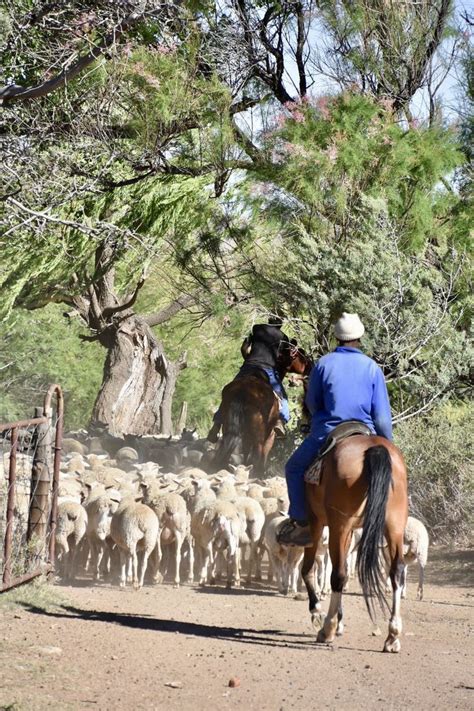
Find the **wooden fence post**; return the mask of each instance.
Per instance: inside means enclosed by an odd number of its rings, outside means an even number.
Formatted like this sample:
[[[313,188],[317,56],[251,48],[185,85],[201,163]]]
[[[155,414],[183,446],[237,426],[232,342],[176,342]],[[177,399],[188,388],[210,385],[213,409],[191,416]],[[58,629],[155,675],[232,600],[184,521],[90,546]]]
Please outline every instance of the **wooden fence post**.
[[[48,416],[48,421],[37,426],[36,442],[37,442],[33,460],[31,483],[30,504],[27,538],[30,543],[35,537],[35,544],[31,552],[34,558],[43,556],[45,551],[49,511],[49,502],[51,483],[52,430],[52,411],[45,413],[42,408],[35,408],[35,417]]]

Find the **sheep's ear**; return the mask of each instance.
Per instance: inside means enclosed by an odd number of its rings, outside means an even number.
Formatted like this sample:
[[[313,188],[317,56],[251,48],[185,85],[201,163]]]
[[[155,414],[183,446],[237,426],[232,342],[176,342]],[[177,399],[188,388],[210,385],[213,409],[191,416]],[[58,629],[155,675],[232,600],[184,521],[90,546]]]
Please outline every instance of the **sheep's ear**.
[[[90,493],[92,489],[92,484],[88,482],[84,484],[85,487],[88,491]]]
[[[141,482],[140,480],[139,486],[145,490],[149,488],[149,483],[143,480]]]
[[[237,467],[232,464],[229,464],[229,470],[233,471],[234,472],[236,471]]]
[[[254,467],[254,465],[252,464],[247,467],[246,466],[246,471],[250,474],[251,470],[252,471]]]

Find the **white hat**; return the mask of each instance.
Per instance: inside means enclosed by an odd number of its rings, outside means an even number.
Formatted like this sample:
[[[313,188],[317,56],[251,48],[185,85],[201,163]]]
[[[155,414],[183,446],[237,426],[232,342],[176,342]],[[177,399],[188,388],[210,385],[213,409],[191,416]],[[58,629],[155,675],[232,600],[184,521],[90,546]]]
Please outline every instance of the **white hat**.
[[[342,315],[334,325],[334,327],[336,338],[340,341],[347,341],[358,340],[363,336],[365,329],[358,315],[359,314],[350,314],[343,311]]]

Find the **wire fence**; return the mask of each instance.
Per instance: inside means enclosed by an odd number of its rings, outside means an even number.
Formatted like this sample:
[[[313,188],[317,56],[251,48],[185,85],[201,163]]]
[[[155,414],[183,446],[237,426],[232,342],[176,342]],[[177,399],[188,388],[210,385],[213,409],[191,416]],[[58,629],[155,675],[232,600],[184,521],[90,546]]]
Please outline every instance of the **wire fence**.
[[[42,574],[53,571],[58,487],[63,418],[63,400],[61,388],[57,385],[51,385],[46,394],[43,407],[35,409],[35,417],[28,420],[0,424],[0,593]],[[51,406],[52,395],[56,395],[56,412],[54,418]]]

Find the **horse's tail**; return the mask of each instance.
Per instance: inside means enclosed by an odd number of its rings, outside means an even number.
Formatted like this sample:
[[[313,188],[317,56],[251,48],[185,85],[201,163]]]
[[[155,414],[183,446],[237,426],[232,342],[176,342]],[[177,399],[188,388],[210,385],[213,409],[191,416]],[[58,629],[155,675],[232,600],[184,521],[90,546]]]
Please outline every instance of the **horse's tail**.
[[[244,422],[244,408],[243,403],[240,398],[233,398],[230,403],[226,416],[226,422],[225,431],[219,445],[214,461],[214,466],[215,470],[228,468],[232,454],[242,445],[242,436],[241,434]]]
[[[370,617],[375,621],[375,613],[373,597],[377,599],[382,609],[388,606],[384,595],[385,581],[385,572],[380,552],[384,536],[386,507],[390,486],[392,482],[392,467],[390,455],[388,449],[380,444],[366,449],[362,475],[366,480],[368,489],[362,533],[357,552],[357,570],[364,597]]]

